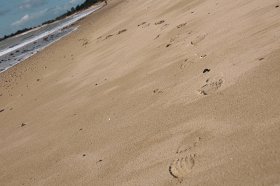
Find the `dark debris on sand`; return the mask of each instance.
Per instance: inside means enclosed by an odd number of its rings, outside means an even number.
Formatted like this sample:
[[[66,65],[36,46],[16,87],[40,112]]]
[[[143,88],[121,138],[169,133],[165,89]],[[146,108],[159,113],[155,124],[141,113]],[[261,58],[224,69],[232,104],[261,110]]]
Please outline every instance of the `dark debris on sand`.
[[[204,68],[203,73],[207,73],[211,71],[210,69],[205,69]]]

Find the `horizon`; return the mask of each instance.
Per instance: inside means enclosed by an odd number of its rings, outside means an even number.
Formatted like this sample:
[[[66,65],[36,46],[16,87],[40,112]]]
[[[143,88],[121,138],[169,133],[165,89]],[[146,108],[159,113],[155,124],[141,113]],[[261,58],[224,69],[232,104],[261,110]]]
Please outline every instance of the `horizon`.
[[[46,21],[53,19],[65,13],[73,7],[75,7],[80,4],[86,0],[57,0],[59,1],[53,0],[18,0],[20,1],[13,0],[10,1],[5,1],[1,2],[0,13],[0,23],[1,21],[0,30],[0,38],[5,36],[16,32],[21,29],[34,27],[39,25]]]

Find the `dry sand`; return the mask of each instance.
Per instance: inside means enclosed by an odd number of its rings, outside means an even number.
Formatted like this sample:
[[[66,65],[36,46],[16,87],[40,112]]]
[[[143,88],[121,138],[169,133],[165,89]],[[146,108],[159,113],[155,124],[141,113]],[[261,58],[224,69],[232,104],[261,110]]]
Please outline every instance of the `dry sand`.
[[[140,185],[280,185],[280,179],[280,52],[280,1],[274,0],[111,0],[107,6],[78,23],[81,27],[78,32],[72,34],[31,58],[0,75],[0,185],[121,185],[125,186]]]

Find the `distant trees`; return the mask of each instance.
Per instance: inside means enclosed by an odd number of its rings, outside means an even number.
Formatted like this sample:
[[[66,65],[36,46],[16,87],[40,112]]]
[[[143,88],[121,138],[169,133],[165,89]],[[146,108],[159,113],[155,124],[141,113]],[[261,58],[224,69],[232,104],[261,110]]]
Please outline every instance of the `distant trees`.
[[[4,40],[10,37],[12,37],[19,34],[26,32],[34,28],[35,28],[37,27],[32,27],[30,28],[26,28],[19,30],[16,32],[9,35],[5,35],[4,37],[0,38],[0,41]]]
[[[54,22],[65,18],[75,13],[86,9],[99,2],[105,1],[103,0],[85,0],[85,2],[81,4],[76,6],[75,8],[73,7],[64,14],[63,14],[59,16],[54,19],[50,20],[47,21],[42,23],[41,25],[49,24]],[[16,32],[9,35],[5,35],[4,37],[0,38],[0,42],[1,41],[14,36],[28,31],[37,27],[32,27],[30,28],[26,28],[19,30]]]
[[[86,9],[99,2],[105,1],[103,0],[85,0],[85,2],[81,4],[76,6],[75,8],[73,7],[64,14],[61,15],[52,20],[47,21],[41,24],[43,25],[48,24],[54,22],[58,20],[64,19],[64,18],[69,16],[75,13]]]

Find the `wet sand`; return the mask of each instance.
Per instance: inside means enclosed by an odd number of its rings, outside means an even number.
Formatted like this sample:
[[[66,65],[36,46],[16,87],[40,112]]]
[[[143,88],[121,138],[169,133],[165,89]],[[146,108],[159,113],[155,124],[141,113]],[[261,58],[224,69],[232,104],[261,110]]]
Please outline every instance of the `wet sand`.
[[[250,0],[225,1],[209,0],[152,0],[110,0],[108,5],[79,22],[80,26],[79,30],[67,36],[38,54],[0,74],[0,185],[173,185],[280,185],[280,101],[279,97],[280,67],[280,44],[278,40],[280,33],[280,4],[276,1]]]

